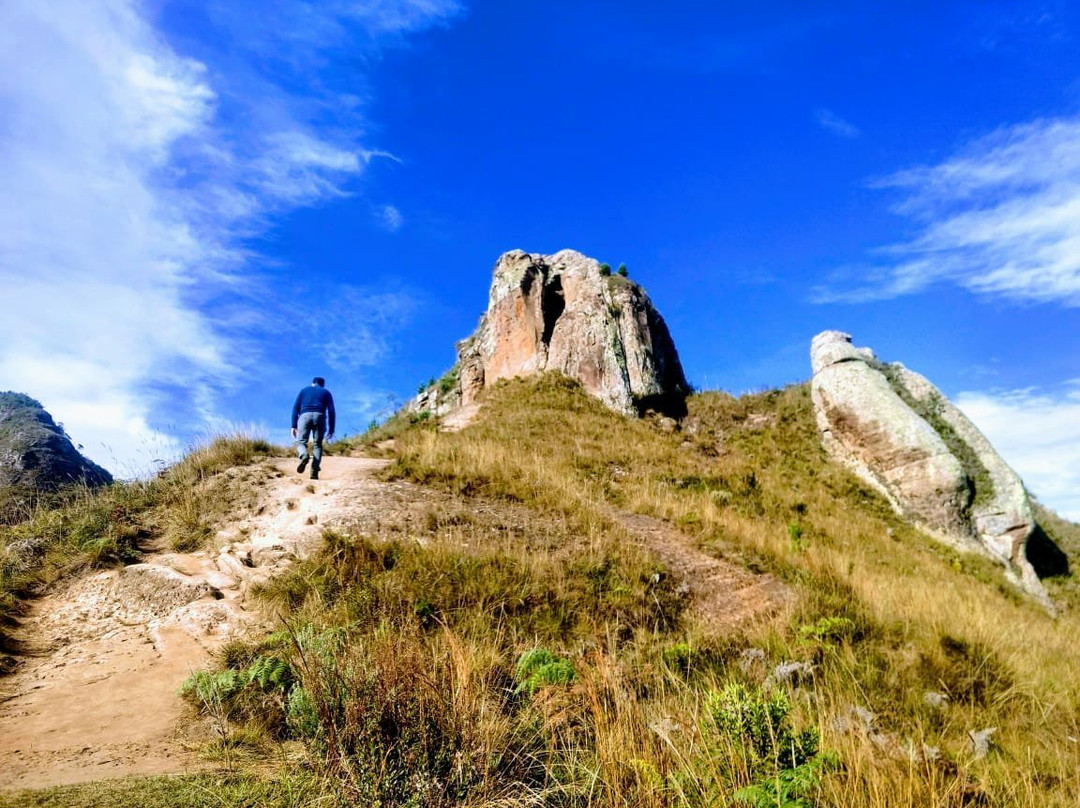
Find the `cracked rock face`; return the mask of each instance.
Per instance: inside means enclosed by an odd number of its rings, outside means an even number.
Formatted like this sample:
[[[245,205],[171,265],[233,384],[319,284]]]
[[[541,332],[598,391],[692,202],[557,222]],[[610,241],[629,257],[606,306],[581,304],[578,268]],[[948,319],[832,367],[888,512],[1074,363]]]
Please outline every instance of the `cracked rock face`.
[[[440,412],[471,403],[480,391],[502,379],[556,370],[579,381],[586,390],[614,409],[628,414],[671,397],[685,396],[689,388],[667,326],[640,285],[621,277],[603,275],[598,262],[570,249],[546,257],[517,250],[502,255],[495,266],[488,307],[474,335],[458,344],[457,378],[447,391],[434,388],[421,395],[417,408]]]
[[[813,368],[812,395],[817,423],[825,447],[830,454],[884,495],[899,513],[958,549],[986,554],[1004,565],[1011,579],[1047,605],[1050,601],[1026,555],[1026,544],[1036,527],[1032,506],[1019,476],[1006,464],[972,422],[927,379],[898,363],[882,364],[869,349],[852,346],[850,335],[828,330],[815,336],[810,350]]]
[[[110,484],[112,480],[110,473],[86,458],[78,451],[60,425],[56,424],[50,414],[34,399],[21,393],[0,392],[0,488],[11,487],[35,490],[51,490],[73,483],[83,483],[93,486]]]

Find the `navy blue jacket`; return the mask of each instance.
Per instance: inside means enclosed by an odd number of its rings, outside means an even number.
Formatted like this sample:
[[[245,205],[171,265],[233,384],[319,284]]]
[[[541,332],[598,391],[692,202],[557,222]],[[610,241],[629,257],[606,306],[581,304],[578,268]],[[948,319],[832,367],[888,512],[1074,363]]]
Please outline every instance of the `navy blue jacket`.
[[[291,428],[297,428],[299,415],[303,412],[315,412],[327,415],[327,432],[333,434],[335,429],[335,412],[333,398],[330,392],[324,388],[316,385],[312,385],[304,388],[300,391],[293,406],[291,420]]]

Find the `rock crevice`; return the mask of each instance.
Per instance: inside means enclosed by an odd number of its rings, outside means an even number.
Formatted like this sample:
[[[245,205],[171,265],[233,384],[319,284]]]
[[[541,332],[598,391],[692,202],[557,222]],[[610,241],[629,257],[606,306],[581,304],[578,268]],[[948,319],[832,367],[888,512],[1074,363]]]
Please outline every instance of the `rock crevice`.
[[[658,409],[685,396],[690,390],[668,328],[642,288],[626,278],[603,273],[599,262],[568,249],[548,256],[515,250],[500,257],[495,267],[487,308],[475,333],[457,345],[458,361],[446,384],[438,384],[422,392],[412,406],[416,410],[428,410],[440,415],[474,402],[481,391],[502,379],[556,370],[579,381],[588,392],[619,412],[634,413],[649,405]]]

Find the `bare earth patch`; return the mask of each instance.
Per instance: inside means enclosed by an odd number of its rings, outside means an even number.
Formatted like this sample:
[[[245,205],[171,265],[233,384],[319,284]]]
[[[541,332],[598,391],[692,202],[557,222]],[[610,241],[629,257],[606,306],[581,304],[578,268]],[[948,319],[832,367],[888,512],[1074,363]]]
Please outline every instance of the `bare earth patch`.
[[[283,571],[292,561],[316,549],[326,526],[375,524],[394,503],[409,499],[403,484],[379,482],[371,475],[387,461],[329,456],[324,461],[321,481],[311,481],[296,474],[294,459],[269,459],[257,506],[239,515],[219,532],[214,548],[188,553],[158,553],[120,570],[96,571],[78,575],[34,602],[18,633],[28,653],[14,674],[0,681],[0,788],[28,788],[76,783],[137,774],[164,774],[206,768],[190,750],[199,727],[183,727],[186,713],[177,689],[191,671],[207,666],[214,651],[233,635],[260,622],[249,596],[251,586]]]
[[[702,629],[709,633],[722,633],[753,622],[771,618],[795,603],[794,593],[780,580],[769,574],[752,572],[735,563],[717,558],[695,547],[692,539],[668,523],[649,516],[616,511],[612,515],[639,543],[653,553],[689,593],[691,598],[690,611]]]

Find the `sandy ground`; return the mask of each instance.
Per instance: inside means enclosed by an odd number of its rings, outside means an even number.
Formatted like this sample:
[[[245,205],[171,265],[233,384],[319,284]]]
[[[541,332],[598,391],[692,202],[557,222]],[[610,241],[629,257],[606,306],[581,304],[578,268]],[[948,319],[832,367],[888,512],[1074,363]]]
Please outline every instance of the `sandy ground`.
[[[323,529],[337,526],[375,533],[389,522],[404,523],[450,505],[448,496],[403,482],[379,482],[372,473],[389,461],[335,456],[325,459],[320,481],[313,482],[295,472],[295,459],[268,459],[249,476],[261,490],[252,507],[237,513],[219,531],[212,549],[188,553],[157,553],[123,569],[79,574],[35,601],[18,632],[28,652],[13,675],[0,680],[0,789],[44,787],[134,775],[179,773],[207,767],[192,750],[208,739],[208,727],[193,721],[177,690],[191,671],[209,666],[214,652],[233,635],[272,629],[248,595],[252,586],[276,576],[321,545]],[[793,601],[790,591],[772,576],[756,574],[696,549],[692,539],[659,519],[612,510],[612,515],[634,540],[654,552],[691,596],[690,608],[706,630],[721,631],[778,613]],[[532,520],[525,511],[513,519]]]
[[[34,602],[18,633],[29,652],[13,675],[0,680],[0,788],[23,788],[74,783],[135,774],[163,774],[192,770],[202,765],[189,748],[201,739],[186,737],[181,729],[186,712],[177,690],[191,671],[207,666],[214,651],[233,635],[258,622],[248,595],[251,585],[275,575],[319,545],[324,527],[375,520],[387,499],[401,499],[403,486],[376,481],[371,473],[388,462],[363,458],[326,457],[319,482],[296,474],[294,459],[266,460],[264,491],[254,512],[241,514],[219,533],[213,551],[151,554],[141,564],[78,576]]]

